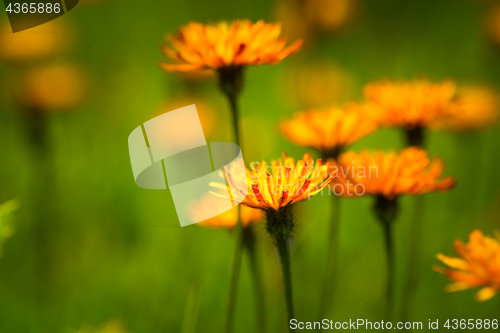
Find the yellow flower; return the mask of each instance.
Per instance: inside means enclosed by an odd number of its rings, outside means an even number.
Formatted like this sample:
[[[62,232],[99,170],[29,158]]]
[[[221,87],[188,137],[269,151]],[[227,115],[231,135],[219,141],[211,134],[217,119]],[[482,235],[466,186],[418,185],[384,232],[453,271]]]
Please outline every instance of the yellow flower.
[[[0,27],[0,59],[5,61],[16,62],[30,61],[45,58],[51,57],[60,53],[67,49],[71,35],[71,29],[60,19],[54,20],[38,26],[22,31],[13,34],[11,28],[8,22],[4,22]]]
[[[418,127],[428,127],[437,120],[446,115],[448,103],[452,100],[455,94],[455,84],[450,81],[445,81],[438,83],[434,83],[424,79],[406,82],[396,82],[384,81],[372,83],[365,86],[364,93],[366,99],[380,107],[380,121],[387,126],[402,127],[408,130]]]
[[[436,127],[441,128],[462,131],[475,131],[492,125],[498,117],[500,102],[497,94],[491,90],[486,88],[472,87],[464,87],[459,90],[455,99],[450,104],[448,108],[448,113],[446,117],[437,122]]]
[[[191,22],[181,28],[176,35],[168,35],[167,39],[172,47],[162,46],[164,54],[178,63],[174,64],[162,63],[159,66],[168,71],[180,72],[197,71],[207,69],[218,69],[226,67],[235,67],[265,64],[276,64],[301,48],[303,41],[297,41],[287,47],[284,38],[279,38],[281,31],[281,25],[262,21],[254,23],[247,20],[236,20],[231,23],[223,22],[215,24],[206,25],[199,23]]]
[[[72,109],[82,102],[85,93],[86,85],[86,76],[84,70],[79,66],[67,64],[60,64],[30,69],[20,79],[16,89],[17,98],[20,103],[25,106],[44,111],[65,110]]]
[[[248,194],[242,203],[250,207],[263,209],[269,211],[276,211],[283,207],[305,200],[324,189],[331,181],[334,175],[329,175],[328,170],[328,165],[322,165],[322,160],[319,158],[315,164],[310,154],[306,153],[301,160],[297,161],[283,153],[283,158],[271,161],[270,165],[265,161],[251,163],[251,169],[246,170],[247,176]]]
[[[500,239],[485,237],[480,230],[475,230],[469,236],[469,241],[466,245],[460,240],[456,240],[453,247],[460,258],[446,256],[438,253],[437,258],[450,268],[446,268],[435,266],[434,269],[438,272],[446,275],[453,283],[447,286],[447,291],[452,292],[467,289],[483,287],[476,295],[476,301],[485,301],[491,299],[500,289]]]
[[[344,148],[349,145],[374,132],[377,128],[377,121],[370,115],[373,109],[372,107],[365,105],[358,105],[352,104],[344,107],[333,107],[325,111],[308,111],[296,113],[291,120],[283,121],[280,125],[281,132],[289,139],[293,142],[301,146],[312,147],[323,153],[324,157],[335,157]]]
[[[398,153],[394,151],[386,152],[379,150],[372,151],[364,150],[359,153],[351,151],[340,155],[337,164],[333,161],[329,161],[331,171],[336,172],[338,176],[333,180],[331,187],[336,195],[350,196],[367,194],[384,197],[391,200],[400,195],[419,195],[434,191],[447,190],[456,184],[452,177],[441,178],[444,168],[443,162],[438,158],[430,160],[426,151],[416,147],[409,147]]]
[[[236,207],[219,215],[198,223],[196,224],[204,227],[213,228],[233,229],[237,226],[238,211],[237,207]],[[241,218],[242,226],[244,227],[261,222],[264,218],[264,214],[262,210],[248,207],[246,206],[241,206]]]

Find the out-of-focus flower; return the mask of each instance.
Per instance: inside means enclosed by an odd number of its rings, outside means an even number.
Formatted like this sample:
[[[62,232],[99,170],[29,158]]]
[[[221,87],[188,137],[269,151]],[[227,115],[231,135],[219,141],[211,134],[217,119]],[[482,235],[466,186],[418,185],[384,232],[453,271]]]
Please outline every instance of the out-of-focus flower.
[[[302,38],[309,41],[314,37],[316,32],[322,31],[331,33],[336,31],[345,26],[352,18],[356,8],[356,0],[289,0],[277,2],[276,13],[277,20],[283,23],[283,33],[292,38]]]
[[[355,10],[355,6],[356,4],[354,0],[306,0],[304,3],[304,14],[308,22],[312,25],[323,31],[330,32],[335,31],[344,26],[352,17]]]
[[[71,64],[57,64],[48,66],[33,68],[24,73],[19,80],[15,91],[18,102],[24,106],[47,112],[66,110],[72,109],[79,105],[83,100],[85,94],[87,77],[85,71],[81,67]]]
[[[323,165],[320,158],[315,163],[310,154],[306,153],[303,158],[297,161],[283,153],[283,157],[276,160],[272,160],[270,164],[265,161],[251,163],[251,168],[246,170],[247,176],[248,194],[242,203],[250,207],[263,209],[268,211],[277,210],[281,208],[309,198],[323,189],[331,182],[333,175],[328,174],[328,165]]]
[[[437,258],[450,268],[445,268],[438,266],[434,267],[435,271],[446,275],[453,283],[447,286],[447,291],[450,292],[474,288],[483,287],[476,295],[476,301],[485,301],[491,299],[500,289],[500,237],[497,239],[484,236],[481,231],[475,230],[469,236],[469,241],[466,245],[460,240],[456,240],[454,244],[454,248],[459,257],[450,257],[438,253]]]
[[[441,178],[444,168],[444,164],[441,159],[437,158],[430,160],[426,151],[416,147],[409,147],[398,153],[393,151],[387,152],[379,150],[372,151],[364,150],[359,153],[350,151],[340,155],[337,162],[330,160],[330,171],[336,172],[338,176],[334,178],[331,184],[336,195],[351,196],[368,195],[381,196],[391,201],[399,195],[420,195],[430,192],[447,190],[454,186],[455,180],[451,177]],[[355,189],[359,185],[363,190]],[[339,191],[335,188],[340,185]]]
[[[316,149],[322,153],[324,157],[336,157],[341,150],[349,145],[374,132],[378,126],[377,121],[371,116],[373,113],[373,107],[366,105],[360,105],[353,104],[343,107],[334,107],[324,111],[308,111],[296,113],[292,119],[281,122],[280,127],[283,134],[293,142],[301,146],[311,147]]]
[[[496,4],[498,5],[492,7],[487,16],[486,20],[486,24],[485,24],[487,32],[491,39],[491,40],[497,44],[500,44],[500,5]]]
[[[284,0],[276,2],[275,16],[277,21],[282,22],[283,34],[284,36],[291,39],[301,39],[310,41],[310,37],[313,31],[313,26],[307,20],[304,15],[303,5],[301,1],[289,0]]]
[[[71,34],[71,30],[65,22],[66,21],[59,19],[50,21],[44,24],[19,32],[13,33],[8,22],[4,22],[0,28],[0,60],[11,62],[24,62],[47,58],[57,55],[66,50],[69,45]]]
[[[401,127],[407,129],[429,127],[436,121],[445,116],[448,110],[448,105],[455,95],[456,88],[454,83],[450,81],[444,81],[439,83],[435,83],[425,79],[403,82],[380,81],[366,85],[364,89],[364,95],[368,101],[380,106],[380,119],[381,123],[387,126]]]
[[[238,211],[237,207],[236,207],[219,215],[204,221],[197,223],[197,225],[210,228],[234,229],[237,225]],[[249,225],[261,222],[265,218],[263,210],[248,207],[246,206],[241,206],[241,218],[242,226],[245,227],[249,226]]]
[[[314,61],[294,66],[285,73],[280,76],[280,81],[278,85],[281,93],[293,108],[324,108],[350,100],[353,94],[353,78],[341,68],[327,61]]]
[[[99,327],[96,328],[89,325],[87,325],[83,327],[75,333],[127,333],[127,332],[123,324],[120,320],[116,319],[112,319],[107,322]]]
[[[458,92],[455,98],[449,105],[447,115],[436,123],[436,127],[453,130],[464,131],[474,131],[483,129],[494,124],[498,117],[500,104],[499,97],[496,93],[489,89],[476,87],[461,87]]]
[[[171,99],[166,103],[160,107],[160,114],[174,110],[183,107],[190,105],[195,104],[196,108],[203,130],[205,137],[209,136],[213,131],[215,126],[214,121],[216,118],[214,109],[211,103],[208,98],[202,98],[201,96],[192,94],[186,94],[188,95],[177,96]]]
[[[167,39],[172,47],[162,45],[163,52],[177,64],[161,63],[160,67],[168,71],[179,72],[197,71],[207,69],[217,69],[229,67],[236,67],[265,64],[276,64],[301,48],[303,41],[297,41],[286,47],[286,41],[279,37],[282,25],[260,21],[253,23],[247,20],[236,20],[231,23],[223,22],[215,24],[205,25],[200,23],[192,22],[180,28],[176,35],[168,35]]]

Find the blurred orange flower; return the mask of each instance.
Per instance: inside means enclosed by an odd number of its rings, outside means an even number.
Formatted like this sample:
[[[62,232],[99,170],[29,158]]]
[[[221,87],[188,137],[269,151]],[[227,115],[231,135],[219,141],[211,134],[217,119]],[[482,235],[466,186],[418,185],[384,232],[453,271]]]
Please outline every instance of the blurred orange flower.
[[[352,18],[356,4],[354,0],[306,0],[304,3],[304,14],[308,21],[319,29],[324,31],[331,32],[336,30],[343,26]]]
[[[492,125],[497,120],[499,113],[499,108],[500,104],[499,97],[495,92],[490,89],[475,87],[465,87],[460,88],[455,98],[449,105],[446,117],[437,122],[436,127],[461,131],[473,131],[482,129]]]
[[[253,23],[247,20],[236,20],[231,23],[223,22],[215,24],[206,25],[199,23],[191,22],[181,28],[176,35],[168,35],[167,39],[172,47],[162,46],[163,52],[177,64],[161,63],[160,65],[164,70],[177,72],[197,71],[207,69],[217,69],[225,67],[267,64],[276,64],[301,48],[303,41],[297,41],[287,47],[284,38],[279,38],[281,31],[281,24],[267,23],[260,21]]]
[[[476,295],[476,301],[485,301],[491,299],[500,289],[500,239],[485,237],[480,230],[475,230],[469,236],[469,241],[466,245],[460,240],[456,240],[453,247],[460,258],[446,256],[438,253],[437,258],[450,268],[444,268],[436,265],[434,269],[438,272],[446,275],[453,283],[447,286],[447,291],[450,292],[474,288],[483,287]]]
[[[301,146],[311,147],[316,149],[321,152],[326,157],[336,157],[341,150],[349,145],[374,132],[378,126],[377,122],[371,115],[374,109],[368,105],[363,105],[351,104],[343,107],[333,107],[324,111],[308,111],[296,113],[292,119],[281,122],[280,127],[282,133],[293,142]]]
[[[70,64],[58,64],[43,67],[39,67],[31,69],[23,74],[16,87],[16,96],[20,104],[28,107],[47,112],[72,109],[81,103],[85,94],[86,86],[86,75],[84,71],[81,67]]]
[[[325,108],[330,106],[348,101],[352,98],[354,81],[351,75],[331,62],[331,60],[317,60],[310,62],[295,65],[290,68],[280,77],[280,81],[277,85],[284,101],[288,102],[294,108]]]
[[[205,137],[209,137],[213,131],[215,126],[214,121],[216,119],[216,115],[212,103],[209,99],[197,94],[187,94],[183,95],[177,95],[161,106],[159,110],[158,115],[183,107],[188,106],[194,104],[196,108],[203,130]]]
[[[54,20],[38,26],[22,31],[13,34],[11,28],[8,22],[4,22],[0,27],[0,60],[14,62],[30,61],[53,56],[62,52],[68,48],[71,35],[71,29],[60,19]]]
[[[486,22],[485,26],[486,26],[487,33],[488,33],[492,41],[496,43],[496,44],[500,44],[500,5],[497,4],[496,6],[492,7],[487,16]]]
[[[351,151],[340,155],[337,162],[329,160],[330,170],[337,173],[331,185],[336,195],[350,196],[367,194],[384,197],[391,200],[400,195],[420,195],[430,192],[450,189],[456,183],[452,177],[441,178],[444,168],[444,163],[438,158],[430,160],[426,151],[416,147],[409,147],[398,153],[392,151],[386,152],[379,150],[372,151],[364,150],[359,153]],[[355,189],[357,185],[362,185],[363,191]],[[336,190],[336,186],[340,186],[341,190]]]
[[[236,207],[219,215],[198,223],[196,224],[204,227],[213,228],[234,229],[237,224],[237,215],[238,211],[237,207]],[[245,227],[250,225],[261,222],[265,216],[263,211],[259,209],[251,208],[247,206],[241,206],[241,218],[242,226]]]
[[[439,83],[435,83],[425,79],[405,82],[397,82],[383,81],[367,84],[364,89],[364,95],[368,101],[380,106],[380,120],[382,124],[389,126],[402,127],[409,130],[418,127],[428,127],[437,120],[446,115],[448,103],[454,98],[456,88],[454,83],[450,81],[444,81]]]
[[[332,32],[337,31],[348,23],[354,15],[356,9],[357,1],[353,0],[289,0],[277,2],[276,16],[279,21],[283,23],[283,31],[287,36],[299,38],[303,38],[309,41],[316,35],[312,34],[319,31]]]
[[[266,161],[251,163],[251,169],[247,169],[248,196],[241,203],[251,207],[258,208],[270,211],[276,211],[283,207],[287,206],[300,201],[305,200],[324,189],[332,180],[333,176],[328,174],[328,165],[322,165],[322,160],[319,158],[315,164],[310,154],[306,153],[303,158],[297,161],[283,153],[283,158],[271,161],[269,166]]]

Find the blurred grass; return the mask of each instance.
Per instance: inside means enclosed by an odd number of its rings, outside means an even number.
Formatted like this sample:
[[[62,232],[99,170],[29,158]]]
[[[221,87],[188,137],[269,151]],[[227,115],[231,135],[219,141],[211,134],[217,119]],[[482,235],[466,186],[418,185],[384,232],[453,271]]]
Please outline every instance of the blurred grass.
[[[160,104],[179,95],[179,80],[157,68],[163,34],[191,20],[207,22],[233,18],[272,19],[273,3],[266,1],[150,1],[146,3],[109,1],[80,5],[64,17],[76,26],[75,48],[65,57],[85,65],[91,76],[89,99],[77,111],[49,117],[50,141],[53,157],[53,183],[48,186],[31,151],[19,114],[7,97],[0,100],[0,203],[15,197],[23,204],[16,214],[16,233],[5,243],[0,264],[0,332],[69,332],[88,324],[98,326],[112,318],[120,318],[129,333],[180,332],[192,290],[200,297],[196,332],[220,332],[223,326],[229,278],[231,240],[230,233],[193,226],[179,229],[170,192],[140,189],[134,183],[128,155],[127,136],[138,124],[157,115]],[[296,64],[314,61],[317,57],[331,59],[355,77],[355,99],[360,98],[362,85],[375,78],[411,78],[424,74],[434,79],[453,78],[460,83],[479,82],[500,86],[500,52],[488,42],[481,25],[486,8],[481,2],[464,0],[416,1],[379,0],[361,2],[361,11],[355,22],[336,36],[322,36],[315,49],[297,55],[279,65],[248,68],[241,104],[243,118],[250,117],[252,126],[242,125],[247,160],[277,157],[283,149],[297,158],[305,151],[281,139],[276,130],[278,121],[294,111],[277,91],[280,74]],[[488,303],[475,303],[472,291],[449,294],[444,293],[445,278],[431,270],[437,252],[452,254],[452,240],[466,237],[474,227],[490,234],[499,227],[500,180],[496,171],[500,158],[500,133],[498,128],[469,136],[429,131],[429,152],[447,161],[446,173],[458,177],[458,188],[447,194],[427,194],[421,274],[412,320],[463,318],[499,318],[498,297]],[[370,198],[342,201],[337,309],[329,318],[340,321],[361,318],[380,320],[385,269],[381,229],[372,216]],[[299,225],[292,259],[297,320],[315,320],[326,253],[329,200],[319,195],[297,207]],[[279,268],[276,255],[265,232],[259,228],[259,255],[262,259],[271,332],[283,332],[285,323]],[[236,320],[236,332],[255,332],[252,289],[245,257]],[[413,201],[404,198],[396,229],[398,266],[403,269]],[[201,89],[215,103],[220,120],[213,140],[228,140],[226,104],[211,81]],[[356,144],[353,149],[365,147],[401,148],[401,133],[395,130],[382,130]],[[32,221],[44,217],[48,248],[37,249]],[[41,284],[36,266],[41,251],[50,263],[50,275]],[[0,66],[1,80],[11,71],[7,65]],[[399,281],[403,281],[404,271],[398,270]],[[39,297],[39,289],[45,290],[45,296]]]

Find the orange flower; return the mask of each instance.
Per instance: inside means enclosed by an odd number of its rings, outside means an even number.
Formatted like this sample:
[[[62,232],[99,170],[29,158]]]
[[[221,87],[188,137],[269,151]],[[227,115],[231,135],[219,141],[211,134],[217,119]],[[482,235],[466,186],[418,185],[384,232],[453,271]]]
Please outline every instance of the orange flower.
[[[381,121],[384,125],[389,126],[402,127],[410,130],[417,127],[427,127],[437,120],[446,115],[448,103],[452,100],[455,94],[455,84],[450,81],[445,81],[438,83],[434,83],[424,79],[406,82],[394,82],[384,81],[372,83],[365,86],[364,90],[364,94],[367,100],[379,106],[381,111],[380,115]]]
[[[68,27],[67,23],[59,18],[58,20],[54,20],[26,30],[15,33],[13,33],[8,22],[3,22],[0,26],[0,59],[5,61],[16,62],[31,61],[51,57],[65,51],[68,47],[70,38],[72,35],[71,27]]]
[[[236,20],[231,23],[223,22],[215,24],[206,25],[194,22],[189,23],[181,28],[175,36],[169,35],[167,39],[172,47],[162,46],[163,52],[170,58],[178,62],[175,64],[161,63],[160,67],[168,71],[179,72],[197,71],[207,69],[219,69],[225,67],[233,67],[266,64],[276,64],[301,48],[303,41],[297,41],[287,47],[284,38],[279,38],[281,31],[281,25],[262,21],[254,23],[247,20]]]
[[[321,30],[327,31],[331,32],[337,30],[346,24],[352,17],[355,11],[356,3],[354,0],[308,0],[304,2],[304,8],[305,16],[309,22]]]
[[[234,229],[237,224],[237,215],[238,211],[237,207],[236,207],[219,215],[198,223],[197,225],[210,228],[215,228]],[[264,216],[263,211],[259,209],[252,208],[245,206],[241,206],[241,221],[243,227],[258,223],[263,220]]]
[[[476,295],[476,301],[485,301],[491,299],[500,289],[500,239],[485,237],[480,230],[475,230],[469,236],[469,241],[466,245],[460,240],[456,240],[454,244],[455,251],[459,256],[459,258],[446,256],[438,253],[437,258],[451,268],[446,268],[435,266],[434,270],[447,276],[453,283],[447,286],[447,291],[452,292],[467,289],[483,287]]]
[[[492,41],[496,43],[496,44],[500,44],[500,5],[496,4],[489,12],[486,19],[485,26],[490,37]]]
[[[294,108],[324,108],[350,100],[353,93],[353,79],[351,75],[341,68],[335,65],[329,60],[316,60],[313,62],[309,62],[301,64],[296,64],[280,77],[280,82],[278,88],[283,100],[290,104]]]
[[[310,154],[306,153],[301,160],[297,161],[283,153],[283,158],[271,161],[269,166],[264,160],[261,163],[255,162],[251,164],[251,170],[247,168],[246,172],[247,176],[248,194],[242,203],[250,207],[258,208],[270,211],[276,211],[283,207],[288,206],[299,201],[305,200],[324,189],[330,182],[334,175],[328,175],[328,165],[322,165],[322,160],[318,158],[316,165]]]
[[[291,120],[283,121],[280,125],[281,130],[284,135],[293,142],[301,146],[313,147],[327,156],[336,156],[336,152],[372,133],[377,129],[377,123],[374,118],[369,115],[373,108],[366,105],[356,105],[352,104],[341,108],[337,107],[331,108],[325,111],[309,111],[296,113]]]
[[[72,109],[82,102],[85,94],[86,86],[86,76],[84,70],[79,66],[68,64],[60,64],[31,69],[24,74],[16,88],[17,99],[25,106],[44,111],[65,110]]]
[[[399,154],[393,151],[386,153],[380,150],[372,151],[363,150],[359,154],[351,151],[339,156],[338,164],[330,160],[330,170],[336,172],[338,176],[333,181],[331,185],[335,194],[347,196],[370,194],[376,196],[382,196],[390,200],[400,195],[419,195],[434,191],[446,190],[452,187],[456,182],[450,177],[441,179],[444,167],[443,162],[437,158],[430,160],[426,151],[416,147],[410,147],[405,149]],[[357,189],[357,185],[362,187]]]
[[[436,124],[437,127],[442,128],[463,131],[470,131],[479,130],[493,124],[498,117],[500,102],[497,94],[490,89],[475,87],[465,87],[460,89],[454,101],[449,104],[447,116]]]

